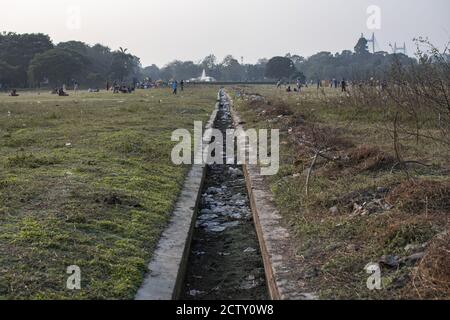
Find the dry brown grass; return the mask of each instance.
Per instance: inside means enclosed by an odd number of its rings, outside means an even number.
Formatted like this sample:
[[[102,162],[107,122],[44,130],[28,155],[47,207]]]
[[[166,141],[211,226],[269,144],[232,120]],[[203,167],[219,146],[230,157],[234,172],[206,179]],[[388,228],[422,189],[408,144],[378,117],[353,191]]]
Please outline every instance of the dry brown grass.
[[[416,180],[409,180],[404,182],[391,191],[387,197],[387,201],[393,205],[395,205],[400,209],[406,212],[412,213],[433,212],[443,212],[444,214],[450,212],[450,181]]]
[[[389,169],[393,166],[395,162],[394,157],[381,150],[377,147],[365,145],[362,145],[350,151],[349,156],[349,165],[355,168],[360,172],[366,171],[370,171],[383,170],[389,168]]]
[[[448,280],[448,238],[438,241],[436,235],[448,229],[449,205],[450,198],[447,162],[440,159],[446,158],[446,150],[433,143],[400,140],[400,160],[395,154],[391,131],[384,129],[391,116],[388,110],[362,105],[359,99],[354,106],[341,97],[344,102],[339,105],[331,92],[327,97],[329,101],[320,98],[315,91],[306,91],[302,97],[284,95],[274,89],[262,88],[265,103],[253,104],[251,108],[247,102],[239,104],[238,109],[244,118],[263,127],[269,125],[280,129],[282,133],[282,169],[279,175],[268,180],[273,191],[276,203],[284,217],[288,220],[295,235],[293,239],[298,255],[303,257],[304,282],[326,299],[401,299],[434,298],[449,299]],[[370,262],[381,262],[384,255],[398,260],[398,267],[383,266],[383,290],[375,292],[368,291],[365,284],[367,277],[363,267]],[[272,106],[267,103],[271,101],[285,100],[294,114],[270,121],[284,112],[266,113]],[[402,123],[408,130],[411,123]],[[309,181],[309,193],[304,192]]]
[[[448,230],[446,232],[435,237],[435,238],[431,243],[425,256],[414,271],[412,284],[406,290],[413,288],[414,290],[421,299],[440,299],[443,297],[450,299],[450,237]]]

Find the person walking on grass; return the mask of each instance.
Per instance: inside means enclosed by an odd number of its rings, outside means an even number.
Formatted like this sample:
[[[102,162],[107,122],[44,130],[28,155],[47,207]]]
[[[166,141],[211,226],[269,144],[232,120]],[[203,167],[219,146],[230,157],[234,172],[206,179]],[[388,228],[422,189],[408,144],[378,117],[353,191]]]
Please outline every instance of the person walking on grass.
[[[343,92],[347,92],[347,83],[344,77],[341,82],[341,91]]]
[[[297,90],[300,94],[301,93],[302,85],[302,83],[300,79],[297,79]]]
[[[281,78],[277,83],[277,88],[280,88],[282,84]]]
[[[177,95],[178,85],[178,83],[175,79],[172,83],[173,94],[176,95]]]
[[[182,91],[184,91],[184,80],[181,80],[180,85],[181,92]]]

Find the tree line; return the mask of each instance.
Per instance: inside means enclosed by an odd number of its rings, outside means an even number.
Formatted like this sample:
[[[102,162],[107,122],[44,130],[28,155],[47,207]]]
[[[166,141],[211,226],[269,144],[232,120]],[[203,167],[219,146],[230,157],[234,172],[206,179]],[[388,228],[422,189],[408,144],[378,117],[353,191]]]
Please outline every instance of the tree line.
[[[106,46],[98,44],[92,46],[79,41],[71,41],[54,44],[48,35],[39,33],[35,34],[0,33],[0,84],[11,87],[35,87],[43,85],[56,86],[76,82],[86,86],[102,86],[106,81],[115,82],[134,82],[146,79],[169,81],[173,79],[186,80],[199,77],[204,69],[210,77],[222,82],[272,82],[276,80],[292,81],[298,79],[302,81],[332,79],[364,80],[372,78],[382,79],[392,65],[394,56],[404,64],[412,64],[417,61],[402,54],[395,55],[385,52],[369,53],[366,39],[360,38],[353,51],[345,49],[342,53],[320,52],[308,58],[289,53],[284,56],[274,57],[270,59],[261,58],[254,64],[244,64],[230,54],[220,61],[212,54],[197,62],[176,60],[160,68],[154,64],[143,68],[140,59],[123,48],[112,50]]]
[[[299,79],[303,81],[310,81],[335,79],[362,80],[375,79],[384,80],[395,60],[405,65],[409,65],[417,63],[415,59],[402,54],[391,54],[384,52],[369,53],[368,44],[366,39],[360,38],[353,51],[345,50],[340,53],[320,52],[308,58],[289,53],[269,59],[261,58],[254,64],[242,64],[235,57],[228,55],[220,62],[212,53],[199,62],[175,60],[160,69],[155,65],[144,68],[142,74],[152,79],[188,79],[198,77],[204,69],[209,75],[219,81],[248,82],[271,82],[275,80],[292,81]]]
[[[53,86],[64,84],[69,84],[74,81],[88,85],[98,85],[108,80],[119,81],[129,80],[130,77],[139,77],[142,70],[139,58],[131,54],[125,49],[121,48],[115,51],[101,44],[91,46],[78,41],[61,42],[55,45],[51,40],[49,36],[41,33],[33,34],[0,33],[0,83],[6,86],[15,87],[34,87],[46,84]]]

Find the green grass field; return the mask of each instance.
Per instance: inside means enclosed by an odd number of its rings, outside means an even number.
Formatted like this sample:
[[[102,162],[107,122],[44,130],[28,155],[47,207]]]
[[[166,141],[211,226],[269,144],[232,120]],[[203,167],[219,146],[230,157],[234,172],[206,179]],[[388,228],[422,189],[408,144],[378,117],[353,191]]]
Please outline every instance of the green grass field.
[[[59,97],[48,94],[23,93],[18,97],[0,96],[0,299],[131,299],[140,285],[146,270],[146,265],[163,229],[168,221],[170,212],[180,190],[188,168],[174,166],[170,160],[172,131],[179,128],[193,129],[194,120],[207,120],[214,107],[218,87],[197,87],[188,89],[177,96],[172,96],[169,89],[145,90],[129,95],[106,93],[73,93],[68,97]],[[82,273],[82,291],[66,290],[66,267],[78,264]]]
[[[351,299],[450,298],[448,266],[450,197],[450,149],[434,141],[405,134],[401,136],[400,146],[403,159],[422,162],[430,166],[412,165],[408,167],[409,177],[397,167],[393,142],[392,123],[393,115],[390,106],[380,107],[354,100],[337,90],[309,88],[300,94],[269,86],[237,86],[229,90],[234,94],[236,108],[246,122],[246,128],[275,128],[281,130],[281,166],[279,174],[267,180],[274,194],[276,204],[295,235],[295,245],[298,255],[305,262],[298,266],[304,275],[303,282],[324,299]],[[363,268],[368,264],[379,262],[384,255],[406,260],[396,268],[382,267],[383,290],[369,291],[366,286],[368,275]],[[310,177],[308,196],[306,192],[306,180],[316,153],[310,145],[321,146],[329,159],[318,157]],[[439,137],[435,127],[423,127],[420,133]],[[424,255],[420,260],[411,262],[407,258],[416,253]],[[404,120],[401,127],[414,129],[414,124]]]

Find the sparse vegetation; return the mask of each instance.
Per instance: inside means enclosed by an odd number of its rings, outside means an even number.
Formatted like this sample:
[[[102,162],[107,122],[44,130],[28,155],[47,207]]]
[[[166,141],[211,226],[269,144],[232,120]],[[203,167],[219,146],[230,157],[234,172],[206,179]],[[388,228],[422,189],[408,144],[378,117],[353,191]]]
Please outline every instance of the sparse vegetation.
[[[306,283],[323,298],[332,299],[448,299],[450,278],[445,271],[449,258],[448,251],[450,160],[449,137],[441,131],[449,129],[442,98],[448,93],[448,84],[444,78],[440,78],[444,85],[439,94],[425,94],[432,84],[417,83],[417,77],[407,82],[390,83],[387,91],[375,84],[366,83],[354,86],[348,94],[329,88],[309,88],[298,94],[268,86],[252,87],[240,86],[232,89],[235,94],[235,105],[248,127],[279,128],[282,133],[281,160],[282,166],[278,175],[267,179],[275,196],[275,201],[295,236],[297,252],[304,262],[301,266]],[[366,286],[367,274],[364,269],[371,261],[382,265],[383,291],[369,291]],[[396,99],[409,102],[399,104],[391,95],[391,89],[397,91]],[[420,96],[412,89],[401,89],[400,86],[421,88]],[[423,65],[412,68],[401,72],[417,72]],[[426,59],[427,68],[438,68],[438,65],[428,65],[431,61]],[[437,113],[429,111],[435,106],[442,106],[434,109]]]

